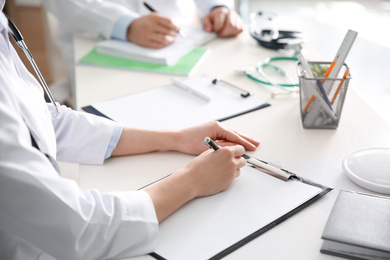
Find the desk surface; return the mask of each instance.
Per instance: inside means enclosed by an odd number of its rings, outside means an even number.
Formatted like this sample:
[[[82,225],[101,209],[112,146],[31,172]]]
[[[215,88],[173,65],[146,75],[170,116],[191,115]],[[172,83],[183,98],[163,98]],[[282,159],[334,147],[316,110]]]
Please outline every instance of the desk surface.
[[[334,259],[332,256],[321,254],[320,249],[322,243],[321,235],[331,209],[340,189],[370,192],[356,185],[347,178],[342,169],[341,163],[345,156],[358,150],[377,147],[390,147],[390,128],[353,89],[354,81],[351,81],[339,126],[337,130],[308,130],[302,128],[299,110],[299,97],[295,95],[282,96],[271,99],[269,90],[243,76],[234,75],[233,69],[239,67],[253,66],[258,62],[269,56],[275,56],[281,54],[260,47],[246,33],[235,39],[218,39],[208,44],[209,52],[193,75],[207,74],[227,80],[244,87],[271,104],[272,106],[223,122],[223,124],[261,140],[261,145],[253,155],[264,160],[281,162],[286,169],[325,185],[334,187],[333,191],[315,203],[226,257],[226,259]],[[194,157],[173,152],[165,152],[108,159],[103,166],[80,166],[80,185],[83,190],[93,188],[103,192],[118,190],[135,190],[183,166]],[[96,102],[121,96],[170,83],[170,75],[101,68],[88,66],[76,65],[76,100],[78,108]],[[76,49],[75,57],[78,59],[93,47],[94,40],[79,37],[75,39]],[[307,58],[313,60],[319,57],[313,50],[308,50]],[[134,259],[153,259],[149,256],[141,256]]]

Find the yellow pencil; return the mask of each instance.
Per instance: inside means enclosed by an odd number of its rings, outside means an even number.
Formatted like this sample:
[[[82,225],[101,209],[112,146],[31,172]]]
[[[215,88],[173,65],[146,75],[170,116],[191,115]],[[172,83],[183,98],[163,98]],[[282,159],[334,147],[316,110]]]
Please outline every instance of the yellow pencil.
[[[312,96],[309,100],[307,104],[304,109],[305,112],[307,112],[312,102],[314,101],[315,97],[313,94]]]
[[[337,56],[331,64],[329,68],[327,70],[323,77],[326,78],[327,78],[333,69],[337,61],[339,56]],[[323,79],[322,84],[324,84],[324,80]]]
[[[338,87],[335,93],[331,102],[332,106],[335,101],[340,91],[343,84],[344,84],[345,80],[341,80],[341,82],[340,82]],[[343,76],[343,79],[346,79],[347,75],[348,77],[349,71],[349,67],[345,72]]]

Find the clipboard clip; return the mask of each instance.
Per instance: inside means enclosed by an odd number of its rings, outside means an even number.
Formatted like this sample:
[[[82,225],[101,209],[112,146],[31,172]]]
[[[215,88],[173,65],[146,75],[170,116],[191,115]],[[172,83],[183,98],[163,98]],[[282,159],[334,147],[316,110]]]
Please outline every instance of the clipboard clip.
[[[244,156],[243,156],[246,160],[250,167],[254,168],[260,171],[268,174],[284,181],[287,181],[291,179],[295,179],[297,178],[296,174],[282,168],[281,164],[276,162],[268,162],[252,157],[248,155],[244,154]]]
[[[244,98],[246,98],[254,94],[244,89],[232,84],[220,79],[216,78],[212,80],[212,84],[215,85],[219,82],[222,83],[227,86],[240,92],[240,96]]]

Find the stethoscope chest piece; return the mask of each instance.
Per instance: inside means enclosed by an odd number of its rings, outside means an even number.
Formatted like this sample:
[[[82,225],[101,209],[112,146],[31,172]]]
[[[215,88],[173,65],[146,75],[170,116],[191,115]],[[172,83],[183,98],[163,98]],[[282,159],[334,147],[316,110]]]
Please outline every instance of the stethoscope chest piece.
[[[259,12],[250,14],[250,22],[249,31],[251,36],[263,47],[275,50],[288,49],[294,49],[297,53],[301,50],[304,39],[303,35],[300,31],[280,30],[278,24],[277,25],[278,15],[271,12],[267,12],[259,11]]]
[[[282,30],[278,31],[278,38],[272,38],[272,34],[273,34],[272,30],[265,29],[258,32],[254,31],[250,31],[251,36],[262,46],[266,48],[277,50],[284,49],[295,49],[301,47],[303,41],[303,37],[301,32],[297,31],[290,31]]]

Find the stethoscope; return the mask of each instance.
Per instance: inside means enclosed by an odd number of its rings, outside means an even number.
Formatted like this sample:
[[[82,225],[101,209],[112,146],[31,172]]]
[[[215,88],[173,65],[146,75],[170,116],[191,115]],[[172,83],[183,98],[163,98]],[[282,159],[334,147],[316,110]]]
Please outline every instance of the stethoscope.
[[[251,21],[249,29],[250,35],[262,46],[267,48],[276,50],[287,49],[295,49],[296,53],[300,51],[302,43],[304,42],[303,34],[299,31],[279,30],[276,22],[278,15],[271,12],[266,12],[261,11],[251,14],[250,17]],[[269,28],[264,28],[268,25]]]
[[[58,103],[56,103],[54,98],[42,75],[35,62],[31,53],[27,47],[23,39],[22,35],[18,29],[9,17],[5,14],[3,14],[7,17],[8,21],[9,30],[8,31],[10,35],[14,38],[17,44],[23,51],[33,67],[36,74],[37,75],[44,90],[49,99],[54,106],[56,110],[56,112],[54,116],[55,117],[57,116],[59,112],[59,108]]]
[[[302,48],[303,41],[303,36],[301,32],[297,31],[278,30],[278,28],[275,21],[278,15],[274,13],[260,11],[256,13],[251,14],[251,20],[252,20],[249,32],[252,37],[262,46],[269,49],[280,50],[292,49],[295,51],[295,55],[291,57],[285,56],[270,57],[261,62],[257,63],[254,69],[248,69],[238,70],[239,73],[245,74],[248,78],[264,85],[277,87],[283,90],[283,93],[287,94],[296,92],[296,90],[299,84],[295,83],[285,70],[280,67],[272,63],[276,61],[289,61],[296,62],[298,61],[297,54],[299,54]],[[275,71],[284,78],[285,78],[288,83],[278,83],[271,80],[264,70],[266,67]],[[270,23],[270,28],[266,29],[260,29],[263,25],[263,23]]]
[[[279,94],[287,94],[296,93],[299,86],[299,84],[294,82],[287,72],[282,68],[272,63],[278,61],[286,61],[297,62],[298,58],[296,56],[290,57],[278,56],[276,57],[271,57],[267,58],[263,61],[257,63],[254,69],[252,68],[236,69],[235,72],[241,74],[246,75],[250,79],[254,81],[265,85],[274,87],[278,88],[283,91],[278,93],[272,92],[272,96]],[[279,83],[275,82],[268,76],[264,70],[265,68],[269,68],[275,71],[279,74],[284,78],[285,78],[288,83]]]
[[[298,87],[299,85],[300,84],[293,83],[293,81],[286,71],[283,69],[271,63],[271,62],[276,61],[281,61],[283,60],[288,61],[292,61],[297,62],[298,58],[294,56],[295,57],[271,57],[266,59],[262,62],[257,63],[255,68],[256,70],[265,80],[259,79],[261,78],[256,77],[252,74],[248,73],[246,75],[253,80],[261,83],[266,85],[286,87]],[[271,68],[287,79],[289,83],[276,83],[271,80],[266,74],[263,69],[266,67]]]

